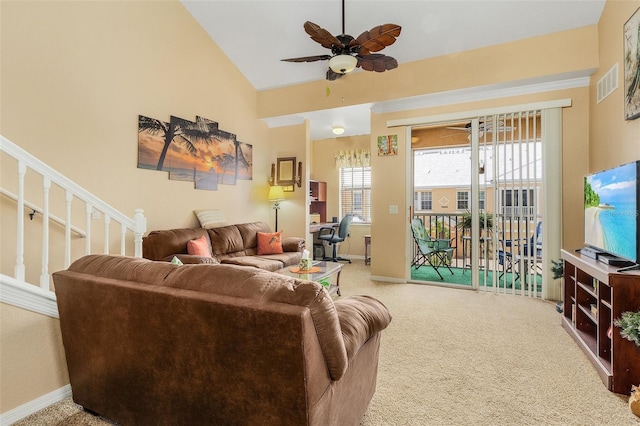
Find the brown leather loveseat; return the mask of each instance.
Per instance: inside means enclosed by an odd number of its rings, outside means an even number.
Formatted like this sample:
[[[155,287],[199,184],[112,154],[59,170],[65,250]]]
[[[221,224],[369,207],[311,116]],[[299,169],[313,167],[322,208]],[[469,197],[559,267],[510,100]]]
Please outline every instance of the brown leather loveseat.
[[[375,391],[381,333],[392,321],[387,307],[371,296],[349,296],[334,302],[320,284],[262,270],[231,265],[177,265],[124,256],[88,255],[72,263],[68,269],[53,274],[59,310],[61,328],[73,399],[87,410],[107,417],[119,424],[130,425],[358,425]]]
[[[295,237],[287,237],[282,239],[283,254],[258,254],[257,232],[272,233],[269,225],[263,222],[252,222],[208,229],[202,228],[191,228],[151,231],[143,240],[143,257],[153,260],[164,261],[171,261],[174,256],[184,263],[213,263],[234,264],[244,266],[251,266],[272,271],[280,269],[286,266],[298,264],[305,246],[305,238]],[[189,241],[205,236],[211,256],[198,256],[188,254],[187,245]]]

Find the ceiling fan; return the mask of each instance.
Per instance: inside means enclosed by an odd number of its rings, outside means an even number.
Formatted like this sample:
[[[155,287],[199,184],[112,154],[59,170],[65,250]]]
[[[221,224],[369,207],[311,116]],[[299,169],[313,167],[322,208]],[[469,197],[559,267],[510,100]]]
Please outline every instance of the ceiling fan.
[[[478,128],[479,132],[493,132],[493,122],[479,122]],[[469,132],[471,132],[471,121],[463,127],[459,127],[453,126],[447,127],[447,129],[458,130]],[[509,131],[513,130],[511,126],[505,126],[503,122],[499,121],[497,129],[499,131]]]
[[[480,121],[478,127],[479,134],[481,138],[485,133],[492,133],[494,130],[493,126],[493,122],[486,122]],[[470,139],[472,129],[471,122],[470,122],[463,126],[450,126],[446,127],[447,129],[463,131],[469,133],[469,137]],[[516,129],[516,127],[506,126],[503,121],[498,121],[497,131],[500,132],[504,131],[507,132]],[[455,136],[460,133],[452,133],[452,134],[441,136],[441,138]]]
[[[377,52],[394,43],[401,32],[401,26],[394,24],[386,24],[377,26],[355,38],[345,33],[345,1],[342,0],[342,34],[335,36],[319,26],[309,21],[304,23],[304,28],[307,34],[315,41],[324,47],[331,50],[330,54],[285,59],[281,61],[292,62],[313,62],[323,60],[329,60],[329,68],[326,74],[326,79],[332,81],[338,78],[358,67],[368,71],[382,72],[396,68],[398,64],[396,59],[386,55],[372,52]]]

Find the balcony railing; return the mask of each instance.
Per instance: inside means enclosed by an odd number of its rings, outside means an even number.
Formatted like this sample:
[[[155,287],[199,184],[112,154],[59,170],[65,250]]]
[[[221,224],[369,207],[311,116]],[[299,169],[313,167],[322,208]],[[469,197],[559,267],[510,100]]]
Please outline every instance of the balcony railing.
[[[533,207],[520,207],[518,211],[515,206],[503,214],[492,215],[493,228],[487,231],[483,229],[481,233],[484,237],[486,258],[490,260],[495,258],[493,251],[505,248],[500,246],[502,241],[529,240],[535,232],[536,224],[539,219]],[[413,217],[421,219],[425,227],[427,234],[434,238],[451,240],[451,244],[455,248],[452,259],[452,266],[461,267],[468,267],[470,263],[470,229],[461,227],[464,221],[465,213],[429,213],[415,212]],[[414,244],[413,257],[417,251],[417,245]],[[493,240],[498,241],[498,247],[493,246]]]

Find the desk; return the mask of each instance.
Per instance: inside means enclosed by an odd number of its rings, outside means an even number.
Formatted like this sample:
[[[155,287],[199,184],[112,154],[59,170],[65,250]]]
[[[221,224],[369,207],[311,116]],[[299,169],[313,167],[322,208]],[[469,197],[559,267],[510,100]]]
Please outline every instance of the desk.
[[[364,235],[365,249],[364,261],[365,265],[369,265],[371,262],[371,260],[369,252],[371,241],[371,235]]]
[[[315,234],[319,232],[320,228],[325,227],[339,227],[339,223],[329,222],[325,222],[321,223],[311,223],[309,226],[309,233],[311,234]]]

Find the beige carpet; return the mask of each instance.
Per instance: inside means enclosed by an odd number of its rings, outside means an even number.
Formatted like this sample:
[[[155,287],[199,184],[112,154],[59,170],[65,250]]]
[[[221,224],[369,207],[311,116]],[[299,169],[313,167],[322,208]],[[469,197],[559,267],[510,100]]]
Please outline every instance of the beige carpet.
[[[382,283],[369,281],[369,267],[359,262],[344,267],[341,280],[343,297],[353,294],[369,294],[377,296],[387,305],[394,317],[390,327],[383,332],[377,391],[362,422],[363,426],[402,425],[640,425],[640,419],[632,414],[628,407],[627,398],[607,391],[587,359],[560,325],[560,315],[555,310],[555,304],[516,296],[496,295],[424,285]],[[69,399],[24,419],[15,425],[103,425],[112,423],[85,413]]]

